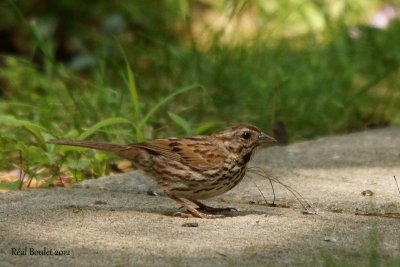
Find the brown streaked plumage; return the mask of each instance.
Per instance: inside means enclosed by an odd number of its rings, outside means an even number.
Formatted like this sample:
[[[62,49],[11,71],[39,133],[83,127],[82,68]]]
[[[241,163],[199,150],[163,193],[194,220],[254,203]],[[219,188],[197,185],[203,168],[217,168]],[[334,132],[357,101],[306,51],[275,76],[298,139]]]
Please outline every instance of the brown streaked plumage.
[[[157,139],[141,143],[126,145],[119,145],[87,141],[51,140],[49,144],[55,144],[77,146],[112,152],[131,161],[135,167],[154,179],[162,188],[167,195],[188,210],[193,216],[203,218],[217,218],[222,216],[204,213],[231,209],[221,209],[209,207],[199,201],[219,195],[230,190],[240,182],[246,173],[247,166],[256,148],[263,144],[275,141],[255,126],[251,125],[240,124],[210,135],[181,138],[175,138]],[[199,206],[198,210],[180,199],[184,198]]]

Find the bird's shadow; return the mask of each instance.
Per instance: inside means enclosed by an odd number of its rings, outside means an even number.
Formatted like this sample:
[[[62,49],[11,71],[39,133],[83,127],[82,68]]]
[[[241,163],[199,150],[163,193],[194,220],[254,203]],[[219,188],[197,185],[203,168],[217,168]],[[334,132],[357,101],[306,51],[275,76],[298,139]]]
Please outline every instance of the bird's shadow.
[[[145,208],[137,207],[115,206],[111,206],[107,204],[96,204],[80,205],[71,204],[67,205],[58,206],[58,209],[62,209],[67,210],[73,213],[79,213],[87,211],[94,212],[130,212],[138,212],[155,214],[168,216],[169,217],[183,217],[175,215],[179,213],[183,214],[187,214],[189,218],[193,216],[188,213],[182,208],[177,208],[161,207],[153,208],[143,207]],[[218,215],[222,215],[227,218],[239,217],[249,215],[266,215],[270,213],[266,210],[267,211],[251,210],[234,210],[236,211],[210,212],[204,212],[208,214]]]
[[[130,201],[126,202],[126,205],[116,202],[109,198],[96,199],[92,199],[85,203],[71,203],[58,206],[55,208],[74,213],[78,213],[87,211],[94,212],[134,212],[154,214],[169,216],[173,216],[178,213],[186,214],[186,210],[184,208],[174,205],[172,201],[170,203],[165,201],[164,196],[144,194],[140,194],[141,198],[140,201]],[[286,209],[292,207],[287,204],[257,203],[259,202],[249,203],[238,203],[234,201],[230,204],[238,206],[238,210],[224,211],[220,211],[216,213],[210,212],[203,212],[209,214],[218,214],[228,218],[233,217],[237,217],[251,215],[263,215],[279,213],[282,211],[282,208]],[[226,203],[222,203],[218,201],[213,201],[211,205],[222,206],[228,205]],[[147,205],[143,205],[140,203],[147,203]]]

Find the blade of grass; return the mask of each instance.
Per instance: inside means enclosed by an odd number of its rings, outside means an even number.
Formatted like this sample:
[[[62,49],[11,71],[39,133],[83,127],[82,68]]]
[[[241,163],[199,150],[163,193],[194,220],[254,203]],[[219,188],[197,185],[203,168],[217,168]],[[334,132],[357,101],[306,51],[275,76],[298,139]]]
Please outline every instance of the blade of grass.
[[[141,116],[139,106],[139,99],[135,80],[135,76],[131,68],[127,57],[123,48],[118,40],[116,40],[117,43],[120,51],[124,59],[126,66],[126,73],[128,80],[128,87],[130,94],[133,107],[133,123],[135,130],[136,137],[136,141],[139,142],[144,141],[144,135],[141,126],[143,126],[139,123],[141,120]]]
[[[190,134],[191,133],[191,129],[190,125],[185,119],[178,115],[172,112],[168,112],[169,117],[178,125],[184,130],[186,134]]]
[[[180,89],[174,92],[167,96],[156,104],[146,115],[141,121],[140,124],[140,126],[144,126],[147,122],[162,106],[166,104],[170,101],[176,96],[178,95],[194,89],[199,88],[203,89],[203,87],[202,86],[198,84],[194,84]]]
[[[44,143],[44,139],[42,134],[40,133],[43,132],[47,132],[47,130],[43,127],[39,125],[26,120],[24,120],[18,119],[12,116],[6,115],[1,115],[0,118],[0,123],[8,124],[17,127],[21,127],[25,128],[28,132],[30,132],[39,143]]]
[[[134,74],[128,62],[126,62],[126,69],[128,77],[128,85],[132,101],[134,110],[134,118],[139,119],[140,115],[139,110],[139,103],[135,78]]]
[[[126,70],[128,78],[128,86],[131,97],[132,102],[134,111],[133,116],[135,122],[136,140],[138,142],[144,141],[144,135],[140,124],[136,123],[141,120],[140,119],[139,101],[137,91],[134,74],[126,58],[125,57],[126,65]]]
[[[131,121],[125,118],[119,117],[115,117],[117,118],[109,118],[99,122],[92,126],[86,130],[80,135],[78,136],[78,140],[82,140],[85,139],[97,131],[101,128],[112,125],[125,123],[127,124],[131,124]]]

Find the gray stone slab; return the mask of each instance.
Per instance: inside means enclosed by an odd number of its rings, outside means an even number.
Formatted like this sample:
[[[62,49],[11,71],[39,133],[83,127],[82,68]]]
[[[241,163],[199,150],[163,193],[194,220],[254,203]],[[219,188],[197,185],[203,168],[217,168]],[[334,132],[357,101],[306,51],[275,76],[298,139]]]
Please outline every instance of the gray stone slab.
[[[148,190],[159,191],[156,185],[138,172],[84,181],[70,188],[37,189],[11,192],[0,195],[0,266],[135,266],[139,265],[152,266],[211,266],[246,265],[263,266],[322,265],[329,257],[338,258],[361,259],[370,257],[366,246],[371,243],[370,236],[377,232],[382,255],[399,259],[400,219],[355,215],[356,210],[372,212],[400,212],[400,196],[393,178],[396,174],[400,183],[400,127],[389,128],[331,137],[285,146],[261,149],[251,164],[265,168],[275,177],[297,191],[318,209],[318,215],[304,215],[302,207],[284,187],[275,184],[276,202],[289,208],[266,206],[259,191],[263,192],[268,201],[272,202],[272,192],[268,179],[251,175],[232,191],[206,202],[211,205],[235,207],[239,211],[229,213],[226,218],[211,220],[172,217],[178,209],[175,203],[163,195],[153,196],[147,194]],[[30,255],[30,250],[46,252],[54,255]],[[197,222],[199,227],[181,227],[186,222]],[[27,255],[13,255],[13,248],[24,252],[27,248]],[[64,251],[70,255],[55,255],[56,250]],[[367,190],[373,192],[372,197],[361,193]]]

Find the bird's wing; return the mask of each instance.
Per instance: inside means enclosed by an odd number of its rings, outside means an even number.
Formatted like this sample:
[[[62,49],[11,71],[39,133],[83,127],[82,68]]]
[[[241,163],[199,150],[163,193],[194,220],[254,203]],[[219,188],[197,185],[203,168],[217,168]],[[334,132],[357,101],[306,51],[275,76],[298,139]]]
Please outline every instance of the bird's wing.
[[[223,153],[222,149],[207,139],[201,138],[186,138],[182,139],[158,139],[134,145],[141,148],[142,148],[154,153],[160,154],[169,159],[183,163],[197,169],[207,169],[220,167],[224,161]]]

